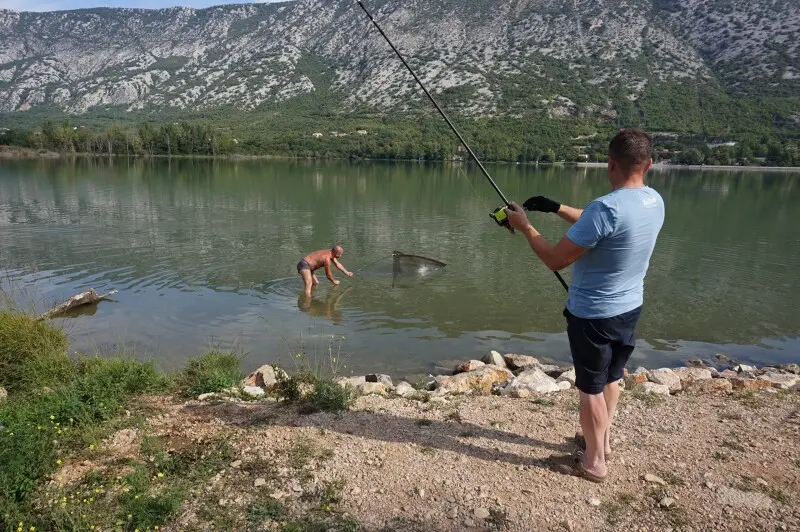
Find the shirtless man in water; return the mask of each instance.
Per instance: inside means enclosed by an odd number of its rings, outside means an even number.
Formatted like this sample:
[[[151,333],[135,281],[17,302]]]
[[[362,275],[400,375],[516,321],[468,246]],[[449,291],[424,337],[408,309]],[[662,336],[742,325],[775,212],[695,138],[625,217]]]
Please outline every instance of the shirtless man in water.
[[[339,285],[340,281],[336,280],[333,276],[331,268],[331,263],[339,270],[348,277],[352,277],[353,273],[348,271],[338,260],[343,254],[343,248],[338,245],[328,250],[319,250],[311,253],[302,259],[297,265],[297,270],[305,284],[305,294],[308,298],[311,294],[312,286],[318,286],[320,283],[317,277],[314,273],[317,269],[324,267],[326,276],[334,285]]]

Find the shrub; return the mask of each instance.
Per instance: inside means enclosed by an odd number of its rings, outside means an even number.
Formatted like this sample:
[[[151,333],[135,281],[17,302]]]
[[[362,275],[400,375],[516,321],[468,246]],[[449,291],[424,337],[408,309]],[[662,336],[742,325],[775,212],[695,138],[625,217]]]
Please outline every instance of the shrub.
[[[239,357],[232,353],[212,351],[199,358],[192,360],[184,370],[177,376],[177,384],[181,393],[187,396],[196,396],[204,393],[219,392],[239,385],[244,376],[241,371]]]

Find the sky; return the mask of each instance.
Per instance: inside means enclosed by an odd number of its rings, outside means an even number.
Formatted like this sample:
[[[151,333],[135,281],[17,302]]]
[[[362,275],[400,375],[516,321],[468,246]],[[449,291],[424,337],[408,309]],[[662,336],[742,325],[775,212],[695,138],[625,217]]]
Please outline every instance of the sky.
[[[184,6],[200,8],[223,4],[246,3],[251,3],[251,0],[0,0],[0,9],[9,9],[19,11],[47,11],[64,10],[99,7],[126,7],[155,9],[176,6]],[[279,1],[277,0],[256,0],[260,1]]]

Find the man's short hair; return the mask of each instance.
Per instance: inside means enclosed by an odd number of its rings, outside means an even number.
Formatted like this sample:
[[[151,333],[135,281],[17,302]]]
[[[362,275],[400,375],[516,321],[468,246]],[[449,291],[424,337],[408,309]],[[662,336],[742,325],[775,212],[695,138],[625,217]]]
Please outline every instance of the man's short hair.
[[[609,157],[612,158],[625,169],[628,170],[648,163],[652,157],[652,139],[647,133],[640,129],[632,128],[620,130],[618,134],[611,140],[609,147]]]

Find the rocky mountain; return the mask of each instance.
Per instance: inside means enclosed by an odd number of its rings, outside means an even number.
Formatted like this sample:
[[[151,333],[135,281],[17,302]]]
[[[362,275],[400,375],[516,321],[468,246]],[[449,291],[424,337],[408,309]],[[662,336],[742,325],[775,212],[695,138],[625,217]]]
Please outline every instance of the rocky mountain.
[[[752,98],[767,94],[796,104],[800,88],[800,2],[792,0],[369,0],[365,3],[426,83],[450,106],[466,114],[524,116],[527,112],[544,111],[552,116],[615,113],[612,103],[698,88]],[[59,108],[75,115],[115,105],[130,111],[170,109],[178,112],[229,106],[250,110],[304,97],[338,109],[412,110],[422,105],[414,83],[354,0],[298,0],[284,3],[232,5],[204,9],[174,8],[158,10],[96,9],[42,13],[0,11],[0,112],[14,112],[37,108]]]

